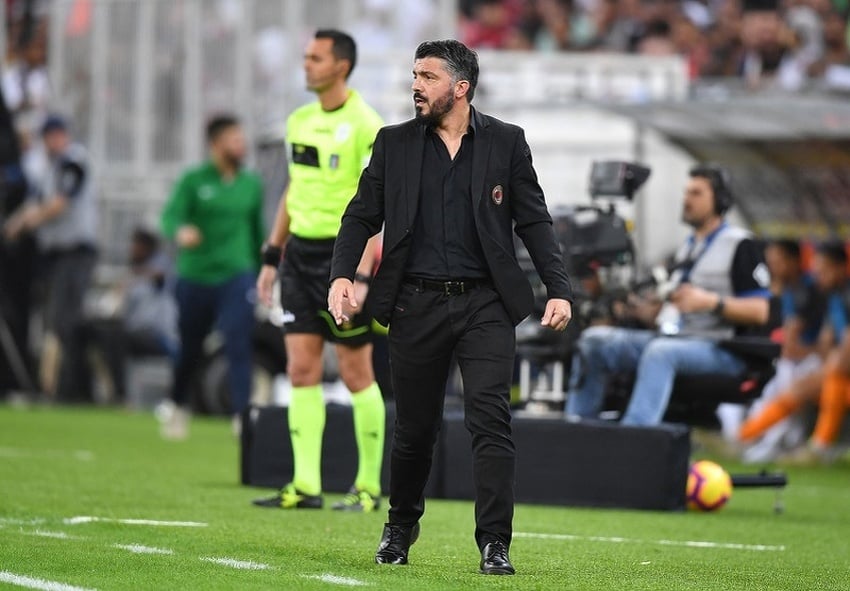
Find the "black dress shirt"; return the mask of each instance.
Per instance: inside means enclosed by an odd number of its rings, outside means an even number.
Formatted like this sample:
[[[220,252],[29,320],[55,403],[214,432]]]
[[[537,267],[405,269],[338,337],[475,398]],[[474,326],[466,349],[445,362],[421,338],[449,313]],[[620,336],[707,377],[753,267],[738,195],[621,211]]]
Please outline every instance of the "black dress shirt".
[[[471,191],[474,125],[463,136],[460,148],[453,159],[449,156],[448,148],[433,128],[427,127],[422,166],[418,212],[412,237],[411,252],[408,260],[407,275],[420,278],[442,280],[485,279],[489,276],[488,269],[475,224]]]

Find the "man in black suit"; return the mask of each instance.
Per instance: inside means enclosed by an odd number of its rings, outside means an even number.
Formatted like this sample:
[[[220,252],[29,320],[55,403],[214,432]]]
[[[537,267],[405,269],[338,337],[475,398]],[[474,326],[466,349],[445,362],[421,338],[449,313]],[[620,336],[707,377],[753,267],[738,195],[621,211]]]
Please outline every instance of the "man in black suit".
[[[460,364],[464,386],[465,423],[472,436],[476,498],[476,541],[481,551],[482,574],[514,574],[508,555],[512,532],[515,450],[511,435],[509,397],[515,350],[514,326],[532,311],[532,290],[515,257],[511,227],[524,242],[547,289],[549,297],[541,323],[555,330],[564,330],[571,316],[571,289],[522,129],[477,112],[471,105],[478,77],[477,55],[461,43],[451,40],[422,43],[416,51],[412,86],[416,118],[378,132],[370,162],[360,178],[357,194],[346,210],[334,248],[328,308],[338,324],[346,322],[358,307],[352,280],[366,241],[384,227],[384,257],[370,289],[368,304],[377,321],[389,325],[390,356],[397,414],[392,452],[389,517],[375,559],[377,563],[407,564],[408,549],[419,535],[418,521],[424,512],[423,492],[431,467],[433,446],[440,426],[446,382],[453,353]]]

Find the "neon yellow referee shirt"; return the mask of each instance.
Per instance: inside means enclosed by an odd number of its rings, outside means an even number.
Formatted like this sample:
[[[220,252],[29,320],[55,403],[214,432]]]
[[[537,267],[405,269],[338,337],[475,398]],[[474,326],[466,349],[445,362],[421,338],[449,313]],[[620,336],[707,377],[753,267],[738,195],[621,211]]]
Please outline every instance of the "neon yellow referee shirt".
[[[356,91],[351,90],[347,101],[335,111],[324,111],[318,101],[306,105],[293,112],[287,120],[286,140],[290,151],[289,167],[290,181],[286,205],[290,220],[290,232],[296,236],[309,239],[325,239],[335,237],[339,231],[342,214],[356,192],[361,172],[368,162],[375,137],[383,122],[379,115],[368,105]]]

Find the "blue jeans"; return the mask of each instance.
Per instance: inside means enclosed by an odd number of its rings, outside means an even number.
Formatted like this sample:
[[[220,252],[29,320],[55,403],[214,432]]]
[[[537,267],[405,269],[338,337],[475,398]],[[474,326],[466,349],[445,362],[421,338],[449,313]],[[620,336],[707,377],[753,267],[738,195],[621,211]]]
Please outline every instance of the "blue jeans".
[[[188,402],[191,379],[203,360],[203,342],[216,323],[224,338],[224,350],[228,363],[228,376],[231,395],[231,411],[238,414],[247,407],[251,395],[252,361],[252,337],[254,325],[254,307],[250,296],[254,285],[255,277],[253,273],[242,273],[220,284],[201,284],[182,279],[177,282],[176,293],[179,315],[180,350],[175,367],[172,397],[176,404],[185,406]]]
[[[663,337],[652,331],[600,326],[587,329],[578,340],[578,350],[573,360],[567,408],[567,415],[588,418],[596,417],[600,411],[607,382],[612,374],[637,370],[636,379],[629,404],[621,423],[629,425],[655,425],[660,423],[666,410],[676,375],[714,375],[735,376],[744,373],[746,365],[739,358],[708,340],[690,337]]]

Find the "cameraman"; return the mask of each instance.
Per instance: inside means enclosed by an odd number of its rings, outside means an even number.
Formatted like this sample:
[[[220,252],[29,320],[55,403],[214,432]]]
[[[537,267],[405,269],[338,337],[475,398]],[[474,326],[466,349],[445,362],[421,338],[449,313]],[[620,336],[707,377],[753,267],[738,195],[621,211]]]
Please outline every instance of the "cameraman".
[[[593,418],[600,412],[607,380],[613,373],[637,371],[630,402],[621,422],[627,425],[654,425],[660,423],[665,412],[676,374],[740,376],[745,370],[745,363],[734,354],[718,346],[717,340],[732,336],[743,327],[764,325],[769,317],[769,276],[761,250],[747,231],[728,224],[724,218],[733,201],[725,170],[700,164],[692,169],[685,189],[682,220],[693,228],[693,233],[676,254],[672,282],[676,286],[655,320],[671,337],[656,331],[603,326],[593,327],[582,333],[577,345],[578,353],[573,359],[567,408],[567,417]]]

